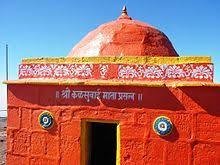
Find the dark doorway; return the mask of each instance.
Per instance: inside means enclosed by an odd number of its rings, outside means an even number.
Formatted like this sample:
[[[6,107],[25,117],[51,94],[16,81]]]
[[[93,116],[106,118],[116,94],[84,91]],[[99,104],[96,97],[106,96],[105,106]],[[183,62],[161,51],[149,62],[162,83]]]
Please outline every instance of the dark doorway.
[[[116,159],[117,141],[117,124],[115,123],[107,123],[91,122],[87,122],[87,145],[88,152],[87,165],[116,165]]]

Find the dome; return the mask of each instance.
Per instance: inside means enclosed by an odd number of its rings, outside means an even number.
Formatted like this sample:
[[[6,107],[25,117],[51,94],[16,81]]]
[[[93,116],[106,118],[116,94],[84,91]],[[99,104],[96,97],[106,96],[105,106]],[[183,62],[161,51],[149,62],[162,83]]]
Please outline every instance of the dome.
[[[178,55],[167,36],[162,32],[154,27],[145,23],[135,20],[128,16],[127,12],[126,7],[124,7],[121,14],[118,19],[101,25],[97,28],[86,35],[79,43],[74,46],[68,55],[68,57],[82,57],[101,56],[99,57],[106,56],[153,56],[174,57]]]

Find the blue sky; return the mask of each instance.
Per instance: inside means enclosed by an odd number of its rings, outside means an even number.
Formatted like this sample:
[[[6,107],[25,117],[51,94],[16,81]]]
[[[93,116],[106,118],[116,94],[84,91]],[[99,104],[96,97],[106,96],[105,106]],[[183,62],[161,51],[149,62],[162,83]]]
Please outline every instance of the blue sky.
[[[122,6],[126,4],[130,16],[134,19],[149,23],[164,32],[169,38],[180,55],[208,55],[212,57],[215,67],[215,81],[220,82],[220,10],[220,0],[186,0],[182,1],[178,0],[171,0],[167,1],[161,0],[140,0],[136,1],[132,0],[91,0],[83,0],[79,1],[67,0],[60,1],[52,0],[0,0],[0,58],[1,66],[0,79],[2,82],[5,78],[5,44],[8,43],[9,47],[9,79],[17,79],[18,65],[24,57],[53,57],[66,56],[73,46],[83,38],[87,33],[101,24],[115,19],[119,16]],[[0,109],[5,108],[5,85],[0,85]]]

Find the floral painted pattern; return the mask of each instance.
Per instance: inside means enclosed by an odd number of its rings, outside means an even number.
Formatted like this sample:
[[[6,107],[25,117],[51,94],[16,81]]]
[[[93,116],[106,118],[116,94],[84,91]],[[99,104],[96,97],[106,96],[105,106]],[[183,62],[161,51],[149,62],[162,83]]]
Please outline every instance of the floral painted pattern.
[[[19,79],[28,78],[45,78],[58,79],[56,78],[64,79],[68,78],[87,79],[101,79],[136,80],[157,80],[155,81],[164,80],[173,80],[196,81],[194,80],[202,81],[213,81],[213,64],[200,64],[184,64],[168,65],[164,64],[158,65],[142,65],[120,64],[21,64],[19,67]]]
[[[134,66],[128,65],[119,65],[118,72],[118,78],[127,79],[135,79],[133,78],[140,79],[160,80],[169,79],[183,79],[187,80],[191,79],[196,80],[196,79],[201,80],[212,80],[213,78],[213,65],[209,64],[180,64],[176,65],[157,65],[153,66],[143,65],[132,65]]]
[[[93,65],[91,64],[23,64],[19,66],[19,78],[92,78]]]

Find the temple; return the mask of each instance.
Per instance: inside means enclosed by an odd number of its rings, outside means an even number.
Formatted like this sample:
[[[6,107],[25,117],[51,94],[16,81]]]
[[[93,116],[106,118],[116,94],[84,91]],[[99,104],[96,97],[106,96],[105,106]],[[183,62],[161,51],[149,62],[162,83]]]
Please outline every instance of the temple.
[[[135,164],[140,165],[153,164],[220,164],[220,133],[219,112],[220,84],[213,83],[214,66],[210,57],[200,56],[179,56],[168,37],[161,31],[150,25],[133,19],[128,14],[125,6],[120,15],[116,20],[103,24],[89,33],[76,45],[72,49],[67,57],[57,58],[33,58],[23,59],[19,66],[18,79],[5,82],[8,88],[7,152],[7,165],[17,164],[76,165],[126,165]]]

